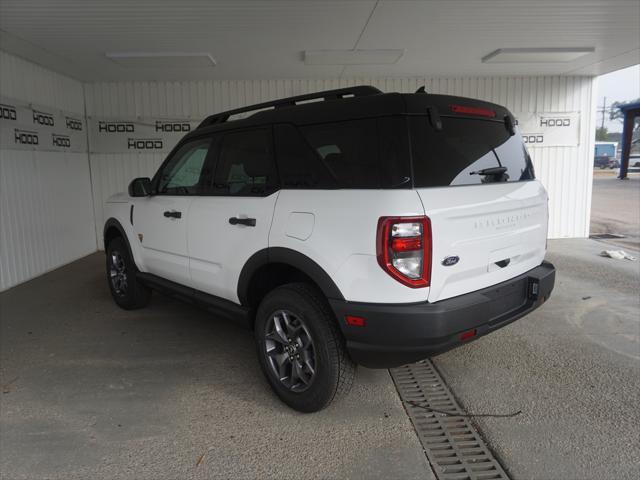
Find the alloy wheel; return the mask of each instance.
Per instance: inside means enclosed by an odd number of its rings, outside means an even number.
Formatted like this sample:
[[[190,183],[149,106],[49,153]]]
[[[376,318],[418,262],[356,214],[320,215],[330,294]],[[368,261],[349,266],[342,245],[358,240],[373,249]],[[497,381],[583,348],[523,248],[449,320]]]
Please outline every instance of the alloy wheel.
[[[110,265],[109,271],[110,279],[113,289],[117,295],[122,296],[126,295],[127,287],[128,286],[126,264],[122,255],[117,250],[110,253]]]
[[[277,310],[266,323],[265,334],[265,342],[267,362],[272,372],[282,385],[294,392],[302,392],[308,389],[314,380],[316,373],[316,356],[312,338],[303,320],[300,316],[285,310]]]

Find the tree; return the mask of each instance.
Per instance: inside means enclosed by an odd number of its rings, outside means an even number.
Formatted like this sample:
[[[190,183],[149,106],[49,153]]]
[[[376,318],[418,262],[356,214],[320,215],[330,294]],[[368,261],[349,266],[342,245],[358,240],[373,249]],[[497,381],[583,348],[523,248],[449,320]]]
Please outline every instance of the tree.
[[[608,137],[609,135],[607,127],[598,127],[596,130],[596,141],[608,141]]]

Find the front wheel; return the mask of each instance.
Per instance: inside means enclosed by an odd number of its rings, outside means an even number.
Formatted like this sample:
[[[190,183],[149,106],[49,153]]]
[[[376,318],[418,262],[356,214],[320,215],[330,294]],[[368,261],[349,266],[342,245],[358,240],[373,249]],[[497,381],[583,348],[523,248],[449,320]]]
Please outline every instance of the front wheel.
[[[352,385],[356,366],[347,353],[344,340],[325,299],[314,287],[303,283],[293,283],[275,289],[264,298],[258,309],[255,328],[255,336],[260,364],[269,384],[282,401],[294,409],[303,412],[315,412],[327,407],[335,398],[347,394]]]
[[[151,290],[140,282],[136,277],[137,269],[125,242],[120,236],[110,241],[106,248],[106,269],[107,277],[112,296],[117,305],[126,310],[141,308],[148,304],[151,296]]]

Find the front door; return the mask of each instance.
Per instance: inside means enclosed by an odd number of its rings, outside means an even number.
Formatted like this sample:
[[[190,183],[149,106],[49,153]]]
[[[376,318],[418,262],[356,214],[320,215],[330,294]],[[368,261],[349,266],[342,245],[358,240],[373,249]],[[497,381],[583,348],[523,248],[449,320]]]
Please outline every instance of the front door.
[[[186,286],[190,286],[189,262],[187,248],[187,218],[194,196],[199,193],[202,184],[210,182],[210,172],[207,159],[211,138],[201,138],[188,141],[173,154],[163,165],[154,182],[154,195],[137,200],[134,208],[133,225],[141,245],[142,267],[145,271]]]
[[[267,128],[224,133],[219,143],[214,179],[209,195],[195,197],[189,211],[188,230],[188,247],[193,288],[233,301],[238,303],[237,286],[240,273],[247,260],[256,252],[268,247],[268,237],[277,198],[277,176],[272,148],[271,129]]]

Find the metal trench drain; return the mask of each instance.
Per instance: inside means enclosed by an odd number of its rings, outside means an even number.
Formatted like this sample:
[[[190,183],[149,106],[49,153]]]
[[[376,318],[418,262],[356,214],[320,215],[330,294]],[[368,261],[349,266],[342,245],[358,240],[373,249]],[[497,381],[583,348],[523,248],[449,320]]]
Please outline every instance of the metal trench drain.
[[[429,411],[428,408],[465,415],[438,373],[428,359],[420,362],[396,368],[390,370],[394,382],[437,478],[441,480],[488,480],[509,478],[467,418]],[[422,408],[413,403],[426,407]]]

